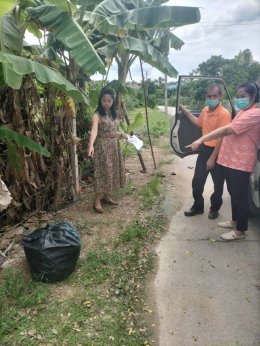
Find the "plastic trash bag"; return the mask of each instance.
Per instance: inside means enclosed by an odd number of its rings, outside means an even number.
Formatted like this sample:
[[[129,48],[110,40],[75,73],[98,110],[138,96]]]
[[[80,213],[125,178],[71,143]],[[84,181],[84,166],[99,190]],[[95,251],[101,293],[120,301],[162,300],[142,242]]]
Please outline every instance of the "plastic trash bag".
[[[80,254],[81,244],[78,232],[75,226],[68,222],[60,222],[56,223],[50,223],[44,228],[40,228],[35,230],[24,238],[22,242],[27,260],[31,270],[32,279],[35,281],[48,282],[54,282],[63,280],[71,274],[75,269],[75,267]]]

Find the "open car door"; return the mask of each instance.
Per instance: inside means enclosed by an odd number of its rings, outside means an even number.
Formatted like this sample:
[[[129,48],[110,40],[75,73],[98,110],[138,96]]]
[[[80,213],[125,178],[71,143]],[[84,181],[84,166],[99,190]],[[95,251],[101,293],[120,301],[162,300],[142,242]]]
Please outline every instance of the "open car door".
[[[175,117],[173,117],[170,136],[170,145],[175,154],[181,157],[197,153],[189,148],[184,147],[188,145],[201,136],[201,129],[192,124],[190,120],[181,112],[179,110],[179,104],[183,105],[192,112],[192,114],[198,117],[201,111],[205,106],[205,95],[209,84],[215,83],[220,85],[223,91],[222,103],[225,108],[229,109],[233,117],[235,116],[235,109],[225,83],[221,78],[215,77],[193,76],[180,75],[178,81],[176,100],[176,108]]]
[[[179,111],[179,103],[192,112],[195,116],[199,116],[200,112],[205,105],[205,95],[208,85],[212,83],[218,84],[222,87],[223,93],[222,103],[224,107],[228,109],[234,118],[236,113],[225,83],[221,78],[215,77],[193,76],[180,75],[178,82],[176,100],[176,110],[174,118],[173,116],[170,137],[170,145],[173,152],[177,155],[181,157],[197,153],[197,152],[185,147],[201,136],[201,130],[192,124],[189,120],[183,113]],[[249,206],[250,214],[256,216],[260,216],[260,145],[259,143],[258,158],[255,170],[251,175],[248,193],[249,199]]]

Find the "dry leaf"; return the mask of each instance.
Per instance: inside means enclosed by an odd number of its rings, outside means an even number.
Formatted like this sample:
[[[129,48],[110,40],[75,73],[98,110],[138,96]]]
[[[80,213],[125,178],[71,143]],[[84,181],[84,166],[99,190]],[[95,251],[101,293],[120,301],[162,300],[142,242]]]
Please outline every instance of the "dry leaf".
[[[147,309],[149,308],[144,308],[144,312],[145,311],[149,313],[152,313],[152,310]]]
[[[36,333],[36,330],[34,329],[30,329],[28,330],[27,331],[27,335],[34,337]]]

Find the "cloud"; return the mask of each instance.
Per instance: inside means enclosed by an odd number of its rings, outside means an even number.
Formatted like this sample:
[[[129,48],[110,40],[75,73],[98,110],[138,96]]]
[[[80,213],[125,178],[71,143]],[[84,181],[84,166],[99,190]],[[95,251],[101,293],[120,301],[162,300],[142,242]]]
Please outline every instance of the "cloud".
[[[260,61],[259,28],[260,29],[260,0],[232,0],[234,1],[222,0],[215,1],[207,0],[171,0],[164,5],[200,7],[201,21],[194,25],[189,25],[175,29],[174,34],[181,38],[185,43],[181,50],[177,51],[172,49],[169,56],[170,61],[180,74],[188,74],[193,70],[198,67],[199,64],[208,59],[213,55],[221,55],[225,58],[232,58],[241,51],[246,49],[250,49],[256,61]],[[164,74],[146,64],[144,64],[144,71],[148,78],[155,79]],[[141,77],[139,59],[131,66],[131,73],[133,80],[140,81]],[[116,64],[108,75],[110,80],[117,78],[116,69]]]
[[[250,0],[246,1],[242,0],[231,1],[221,0],[215,2],[206,0],[176,0],[167,2],[171,5],[194,6],[200,7],[201,17],[201,21],[196,24],[178,28],[173,32],[185,42],[185,44],[180,51],[171,50],[170,57],[170,61],[180,74],[188,74],[202,62],[205,61],[213,55],[221,55],[226,58],[231,58],[238,54],[240,50],[250,49],[255,60],[260,61],[260,49],[257,43],[259,39],[258,35],[260,23],[260,0]]]

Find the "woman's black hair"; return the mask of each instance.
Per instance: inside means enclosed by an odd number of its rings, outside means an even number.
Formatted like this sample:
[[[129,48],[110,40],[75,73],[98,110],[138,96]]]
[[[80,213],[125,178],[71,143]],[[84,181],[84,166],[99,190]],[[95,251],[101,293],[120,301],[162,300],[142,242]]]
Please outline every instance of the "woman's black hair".
[[[247,83],[243,83],[238,86],[237,90],[241,88],[245,89],[246,93],[248,93],[251,97],[254,96],[254,103],[258,103],[259,101],[259,89],[258,85],[254,83],[246,82]]]
[[[116,119],[116,115],[115,104],[114,100],[115,96],[113,90],[107,88],[103,88],[101,91],[99,98],[98,105],[97,109],[96,107],[96,113],[97,111],[100,115],[101,116],[105,116],[107,115],[102,105],[101,100],[104,95],[110,95],[112,97],[113,101],[113,103],[110,109],[110,114],[113,119]]]

